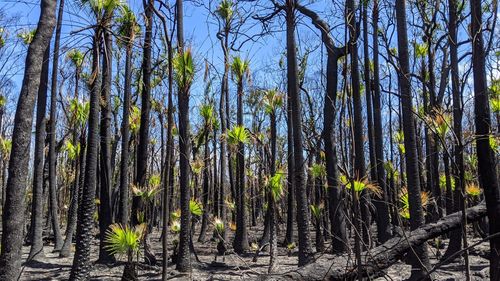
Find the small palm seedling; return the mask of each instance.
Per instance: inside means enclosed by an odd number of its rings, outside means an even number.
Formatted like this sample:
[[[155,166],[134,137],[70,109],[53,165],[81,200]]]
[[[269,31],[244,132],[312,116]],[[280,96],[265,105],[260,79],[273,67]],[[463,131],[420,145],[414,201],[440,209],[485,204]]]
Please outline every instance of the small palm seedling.
[[[410,219],[410,215],[409,208],[410,204],[409,199],[409,194],[407,189],[406,187],[401,190],[401,193],[399,197],[400,204],[401,202],[401,207],[399,212],[401,217],[408,220]],[[425,209],[430,202],[431,199],[428,192],[422,191],[421,194],[421,199],[422,207]]]
[[[291,256],[293,252],[296,247],[296,245],[293,241],[292,243],[287,244],[287,252],[289,257]]]
[[[216,217],[213,222],[215,235],[216,236],[218,240],[217,247],[217,253],[215,256],[215,262],[217,262],[217,256],[223,256],[223,263],[225,260],[225,254],[227,250],[225,243],[224,237],[225,233],[225,227],[224,223],[221,219]]]
[[[133,261],[134,255],[139,253],[140,245],[146,228],[146,224],[141,224],[132,229],[127,226],[124,227],[118,224],[112,224],[106,234],[106,240],[105,238],[106,245],[105,247],[107,251],[114,255],[127,255],[127,262],[124,269],[121,281],[138,280],[135,263]]]

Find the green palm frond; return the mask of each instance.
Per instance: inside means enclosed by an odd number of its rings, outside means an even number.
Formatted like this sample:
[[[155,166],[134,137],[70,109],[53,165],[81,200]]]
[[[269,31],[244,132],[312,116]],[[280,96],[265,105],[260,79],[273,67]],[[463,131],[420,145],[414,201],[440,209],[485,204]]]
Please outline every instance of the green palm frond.
[[[234,127],[230,130],[227,133],[228,140],[229,144],[234,145],[236,145],[240,143],[248,143],[250,138],[249,134],[245,127],[243,126],[239,126],[239,125]]]
[[[399,211],[401,217],[406,218],[404,219],[409,219],[410,217],[409,209],[410,205],[409,195],[408,191],[406,187],[403,187],[399,196],[399,200],[401,204],[401,207]],[[426,208],[428,204],[429,204],[431,199],[428,192],[424,192],[422,191],[420,195],[421,199],[422,207]]]
[[[123,5],[121,11],[121,15],[115,20],[118,24],[118,33],[122,38],[122,40],[126,45],[131,46],[133,43],[136,37],[141,32],[140,26],[137,21],[137,19],[134,13],[127,5]]]
[[[74,144],[71,141],[67,140],[63,149],[68,153],[68,158],[71,160],[75,160],[80,154],[81,147],[80,143]]]
[[[66,57],[68,61],[69,60],[75,68],[79,68],[78,69],[82,67],[84,60],[84,55],[80,50],[76,49],[72,49],[67,53]]]
[[[154,174],[149,177],[148,182],[150,188],[158,188],[160,186],[161,182],[161,178],[159,174]]]
[[[6,40],[6,33],[4,28],[0,27],[0,49],[5,46]]]
[[[106,242],[105,248],[109,253],[121,255],[125,254],[136,253],[139,251],[140,245],[140,241],[142,238],[146,227],[145,224],[141,224],[132,229],[127,226],[124,227],[119,224],[112,224],[109,228],[106,233],[105,244]]]
[[[89,7],[95,14],[99,19],[104,14],[109,14],[116,10],[124,5],[122,1],[120,0],[80,0],[80,5],[83,7]]]
[[[7,138],[1,137],[0,135],[0,151],[2,152],[2,156],[5,158],[10,154],[12,147],[12,140]]]
[[[233,61],[231,65],[231,72],[237,83],[238,83],[242,82],[245,77],[249,77],[250,75],[249,61],[245,59],[241,59],[241,58],[237,56],[233,58]]]
[[[33,30],[25,30],[21,32],[18,35],[17,34],[18,38],[22,39],[24,44],[28,45],[31,44],[32,40],[33,40],[37,30],[35,29],[31,29]]]
[[[354,185],[354,191],[359,195],[362,191],[366,190],[372,193],[378,197],[381,197],[382,193],[382,191],[380,187],[373,183],[369,182],[367,178],[360,180],[349,180],[345,175],[341,175],[339,179],[343,186],[344,185],[347,189],[351,189]]]
[[[283,175],[284,175],[282,171],[277,171],[274,176],[270,177],[269,181],[267,186],[270,190],[273,200],[276,201],[280,199],[283,196],[284,192]]]
[[[319,219],[324,208],[324,204],[322,203],[321,203],[317,205],[310,205],[311,212],[316,219]]]
[[[265,91],[264,98],[264,104],[266,113],[270,114],[274,112],[280,107],[283,105],[283,94],[282,94],[276,89],[273,89]]]
[[[224,223],[220,218],[216,217],[213,222],[215,232],[219,235],[221,236],[223,235],[225,231],[225,227]]]
[[[201,216],[203,213],[203,205],[199,202],[193,199],[191,199],[189,205],[189,209],[192,215],[197,216]]]
[[[318,163],[314,163],[310,168],[311,174],[313,178],[318,178],[322,177],[326,175],[326,168],[324,164]]]
[[[181,229],[181,227],[179,219],[175,219],[177,220],[172,220],[170,226],[170,231],[173,233],[179,233]]]
[[[131,108],[129,119],[129,124],[132,135],[136,135],[139,132],[140,126],[141,112],[139,108],[135,105],[134,104]]]
[[[174,58],[173,63],[173,67],[175,72],[174,77],[178,87],[183,91],[189,90],[193,81],[195,72],[195,67],[192,55],[191,49],[187,48],[184,52],[177,54]]]
[[[234,5],[233,1],[229,0],[222,0],[217,8],[216,13],[219,17],[223,19],[226,23],[229,23],[233,17],[234,9]]]
[[[89,116],[90,108],[90,104],[88,101],[82,102],[75,98],[70,100],[70,112],[76,126],[80,126],[84,125],[87,121]]]

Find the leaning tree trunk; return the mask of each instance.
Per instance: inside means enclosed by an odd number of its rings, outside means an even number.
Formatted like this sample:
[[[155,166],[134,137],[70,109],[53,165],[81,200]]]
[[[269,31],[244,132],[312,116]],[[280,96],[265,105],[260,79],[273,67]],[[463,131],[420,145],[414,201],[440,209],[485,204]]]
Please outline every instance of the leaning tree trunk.
[[[21,272],[21,255],[23,234],[25,202],[25,194],[27,183],[27,175],[31,138],[31,132],[36,95],[40,84],[40,77],[43,55],[48,48],[55,24],[55,18],[56,0],[41,0],[41,11],[36,33],[28,49],[23,80],[16,111],[12,136],[12,144],[5,195],[5,202],[2,217],[2,236],[0,260],[0,281],[18,280]]]
[[[476,133],[476,141],[478,164],[478,170],[480,186],[484,189],[486,203],[489,222],[489,231],[491,236],[500,232],[500,197],[500,191],[498,183],[498,168],[495,153],[490,146],[491,122],[489,103],[489,91],[487,87],[487,82],[485,64],[485,54],[482,31],[483,27],[482,16],[482,1],[476,0],[471,0],[471,6],[473,49],[472,59],[474,83],[474,106]],[[491,280],[500,280],[500,236],[490,239],[490,276]]]
[[[362,269],[361,276],[358,276],[357,272],[352,264],[346,267],[345,260],[337,264],[335,259],[319,259],[314,263],[308,265],[297,270],[288,272],[284,274],[263,276],[258,280],[274,280],[278,281],[293,280],[335,280],[333,281],[364,279],[372,279],[379,274],[383,270],[389,267],[405,256],[404,255],[431,239],[438,237],[460,227],[462,219],[462,212],[457,212],[442,218],[436,222],[421,226],[420,228],[407,233],[402,237],[395,237],[390,239],[383,244],[361,254],[364,262]],[[486,208],[483,203],[467,210],[465,214],[467,221],[472,222],[476,221],[482,218],[486,215]]]
[[[30,236],[31,247],[28,259],[29,260],[44,256],[43,249],[43,206],[44,200],[43,191],[44,173],[43,172],[46,129],[46,110],[49,66],[50,54],[50,47],[48,47],[44,53],[43,62],[41,73],[40,84],[38,91],[36,119],[35,147],[34,156],[34,164],[33,168],[34,172],[33,181],[33,195],[31,219]]]
[[[93,231],[94,221],[93,217],[95,210],[95,203],[97,172],[99,137],[100,90],[99,55],[99,39],[101,36],[101,30],[97,27],[93,38],[92,59],[92,71],[90,87],[90,107],[88,125],[87,150],[85,173],[85,179],[80,194],[77,221],[76,244],[76,248],[69,280],[73,281],[82,280],[88,280],[91,268],[90,255],[91,245],[93,237]]]
[[[404,145],[406,150],[405,157],[409,200],[410,226],[411,230],[417,230],[424,222],[423,210],[422,208],[420,178],[418,172],[418,158],[416,144],[416,135],[415,124],[413,115],[411,86],[410,77],[410,72],[406,15],[406,0],[396,0],[396,12],[398,39],[398,47],[400,66],[400,72],[398,76],[401,95],[401,102],[403,119]],[[413,250],[411,254],[412,273],[411,280],[419,280],[425,277],[425,273],[428,269],[430,265],[428,257],[426,245],[421,245]]]
[[[293,179],[296,196],[297,206],[297,212],[296,217],[298,228],[299,260],[299,266],[304,266],[312,261],[312,250],[309,229],[309,222],[310,224],[306,190],[304,167],[305,163],[303,152],[302,127],[302,122],[301,118],[302,114],[300,96],[298,85],[298,71],[295,36],[295,1],[291,0],[286,0],[286,23],[287,61],[288,93],[291,104],[293,131],[293,143],[295,168],[293,174]]]

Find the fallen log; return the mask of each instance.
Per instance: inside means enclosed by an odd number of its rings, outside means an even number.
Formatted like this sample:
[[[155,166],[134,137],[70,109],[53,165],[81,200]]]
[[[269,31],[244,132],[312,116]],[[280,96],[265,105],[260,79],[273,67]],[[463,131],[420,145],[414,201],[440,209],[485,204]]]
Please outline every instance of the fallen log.
[[[392,265],[413,247],[423,244],[428,240],[435,238],[461,226],[462,216],[462,212],[457,212],[442,218],[436,222],[424,225],[418,229],[407,233],[402,237],[394,237],[383,244],[362,253],[362,259],[364,263],[362,267],[363,277],[373,276]],[[274,280],[278,281],[301,280],[353,280],[357,279],[357,270],[354,264],[346,265],[335,265],[335,259],[329,259],[325,260],[320,258],[313,263],[289,272],[278,274],[260,276],[257,280]],[[467,222],[470,223],[478,220],[486,215],[486,205],[482,203],[474,207],[466,209]]]

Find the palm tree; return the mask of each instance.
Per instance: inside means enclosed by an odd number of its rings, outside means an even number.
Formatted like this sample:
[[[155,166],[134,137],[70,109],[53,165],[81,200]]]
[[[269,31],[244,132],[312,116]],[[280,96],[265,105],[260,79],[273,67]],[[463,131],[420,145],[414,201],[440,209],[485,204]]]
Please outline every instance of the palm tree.
[[[110,132],[112,114],[111,103],[112,67],[112,54],[113,42],[111,28],[115,10],[121,6],[121,0],[111,0],[105,5],[109,5],[102,17],[100,24],[103,30],[102,39],[103,50],[102,51],[102,73],[101,96],[100,135],[100,142],[99,171],[100,175],[99,184],[99,198],[100,202],[99,207],[99,237],[100,241],[99,248],[99,254],[98,263],[110,263],[114,262],[114,258],[105,248],[105,234],[110,225],[113,223],[111,200],[112,171],[111,158],[111,130]]]
[[[247,229],[246,226],[246,212],[245,179],[245,158],[244,145],[243,141],[238,143],[237,160],[237,164],[236,169],[237,173],[236,190],[237,191],[236,198],[236,225],[237,227],[233,243],[233,247],[236,253],[240,254],[243,253],[249,249]],[[248,80],[249,74],[249,62],[238,57],[235,57],[231,65],[231,72],[237,85],[237,126],[243,126],[243,87],[246,77]]]
[[[44,200],[43,191],[43,187],[44,177],[43,173],[46,127],[46,106],[47,100],[48,78],[50,54],[50,47],[48,47],[44,53],[43,65],[41,71],[40,85],[38,91],[36,115],[36,125],[35,141],[33,186],[33,196],[31,217],[30,236],[31,246],[28,260],[29,260],[44,256],[43,249],[43,204]]]
[[[268,90],[265,94],[264,99],[265,109],[270,118],[270,125],[271,133],[270,140],[271,144],[270,175],[268,201],[269,214],[270,236],[270,265],[268,271],[269,273],[273,272],[275,266],[277,255],[277,245],[276,222],[276,210],[275,203],[282,196],[283,190],[282,173],[277,174],[276,170],[277,148],[276,141],[277,143],[277,126],[276,113],[283,103],[283,96],[276,90]]]
[[[379,60],[378,27],[379,13],[378,4],[378,0],[374,0],[372,13],[373,35],[372,41],[373,47],[373,111],[374,133],[375,152],[377,179],[377,184],[382,188],[382,203],[377,216],[380,217],[381,225],[377,232],[379,242],[383,243],[389,239],[392,234],[390,228],[388,227],[390,219],[388,206],[389,196],[386,180],[384,165],[383,136],[382,127],[380,83]]]
[[[406,17],[406,0],[396,0],[396,13],[398,40],[398,51],[400,66],[400,72],[398,76],[401,100],[403,122],[405,157],[409,202],[410,226],[411,230],[415,230],[424,223],[424,219],[420,191],[421,187],[419,174],[415,124],[413,115],[411,86],[408,45],[408,41]],[[422,245],[415,248],[411,253],[412,275],[411,280],[422,280],[429,265],[429,262],[426,245]]]
[[[312,261],[312,252],[309,229],[309,216],[306,189],[305,181],[304,166],[305,162],[303,152],[301,109],[300,93],[298,86],[298,72],[295,36],[295,0],[286,0],[286,9],[287,51],[287,63],[288,93],[291,104],[293,131],[293,142],[295,169],[293,173],[294,179],[293,179],[296,196],[297,206],[297,215],[299,254],[299,266],[304,266]]]
[[[219,37],[224,55],[224,70],[222,78],[219,109],[221,132],[222,136],[226,135],[229,123],[228,124],[225,107],[227,103],[226,97],[228,96],[228,80],[230,63],[229,60],[229,52],[230,52],[228,40],[234,13],[234,3],[230,0],[222,0],[217,9],[216,12],[219,17],[223,22],[221,31],[223,36]],[[220,144],[220,176],[219,195],[219,199],[217,203],[221,219],[226,224],[226,210],[224,202],[226,194],[226,187],[228,182],[227,177],[227,168],[228,164],[227,145],[226,140],[222,137]],[[225,236],[228,232],[223,232]]]
[[[54,250],[60,250],[63,244],[63,242],[59,224],[59,217],[57,205],[57,196],[56,192],[57,188],[56,160],[57,156],[56,149],[56,134],[57,118],[56,116],[57,106],[56,102],[58,85],[57,86],[58,74],[59,52],[62,22],[64,11],[64,5],[65,1],[61,0],[59,6],[55,33],[54,52],[53,57],[51,89],[49,127],[49,152],[48,156],[49,168],[49,184],[50,210],[52,221],[52,227],[54,231],[55,241]]]
[[[480,185],[484,191],[490,225],[489,230],[491,236],[500,233],[500,224],[497,223],[500,219],[500,190],[498,182],[498,173],[496,157],[494,152],[490,144],[491,124],[491,120],[489,104],[489,92],[487,87],[487,83],[485,65],[485,54],[482,31],[483,27],[482,16],[482,6],[481,1],[475,0],[471,0],[471,33],[473,49],[472,57],[474,84],[474,107],[475,117],[478,170]],[[491,280],[500,280],[500,237],[498,236],[490,240],[490,276]]]
[[[28,49],[25,66],[24,76],[16,111],[12,136],[12,149],[9,164],[5,203],[2,216],[2,236],[0,260],[0,281],[17,280],[21,272],[21,250],[22,246],[25,203],[25,192],[27,184],[26,172],[28,167],[31,138],[31,131],[36,94],[40,85],[40,76],[43,56],[49,45],[55,24],[56,0],[42,0],[40,16],[35,36]]]
[[[191,154],[189,131],[189,94],[194,76],[194,65],[191,50],[187,49],[178,53],[174,60],[175,79],[178,89],[178,108],[179,127],[180,175],[179,180],[181,215],[181,227],[179,245],[179,256],[176,269],[182,272],[186,272],[191,270],[190,252],[191,216],[189,209],[189,204],[191,195],[189,184],[190,169],[189,158]]]
[[[203,181],[202,203],[204,206],[208,206],[209,191],[210,189],[209,184],[210,176],[209,174],[210,160],[209,141],[210,133],[214,131],[217,126],[217,120],[214,113],[214,108],[213,104],[209,103],[210,104],[203,104],[200,108],[200,114],[202,118],[203,122],[203,128],[201,134],[201,138],[204,144],[204,158]],[[203,211],[202,224],[200,231],[198,241],[203,242],[205,241],[205,237],[206,231],[208,224],[208,216],[209,214],[207,210]]]
[[[105,249],[112,255],[127,255],[127,260],[122,277],[121,281],[137,281],[138,279],[134,257],[140,251],[140,242],[146,230],[146,224],[141,224],[136,226],[132,229],[127,226],[123,226],[119,224],[113,224],[107,229],[105,243],[106,241]]]
[[[77,143],[77,135],[80,134],[79,140],[80,152],[79,159],[74,166],[76,175],[72,191],[70,207],[68,214],[65,235],[65,239],[59,254],[60,257],[65,257],[69,256],[77,221],[77,214],[81,182],[80,178],[83,178],[83,172],[85,167],[84,162],[85,157],[83,152],[85,144],[85,135],[84,130],[88,117],[88,103],[79,103],[79,87],[80,77],[83,65],[84,57],[83,53],[76,49],[73,49],[68,52],[67,57],[75,69],[75,89],[74,98],[70,105],[70,111],[72,115],[73,125],[75,129],[73,139],[73,143]],[[81,131],[77,131],[79,127]]]
[[[70,280],[87,280],[90,272],[90,252],[92,237],[93,239],[92,230],[94,221],[93,217],[95,209],[95,201],[99,137],[100,87],[100,69],[99,64],[100,48],[100,44],[103,33],[103,26],[101,25],[104,15],[114,10],[120,2],[118,0],[110,1],[84,0],[82,4],[88,6],[94,16],[97,23],[94,27],[94,32],[92,40],[92,60],[91,75],[89,79],[90,93],[90,97],[87,145],[87,151],[84,183],[80,194],[77,219],[76,246],[76,250],[70,275]]]
[[[144,187],[146,183],[149,139],[150,116],[151,104],[151,77],[152,35],[152,28],[153,24],[152,20],[153,12],[153,0],[149,0],[144,2],[143,1],[146,20],[145,33],[143,49],[143,59],[141,67],[142,71],[141,111],[140,125],[139,130],[139,141],[137,147],[137,157],[135,181],[134,184],[140,187]],[[132,225],[136,225],[139,223],[137,217],[140,206],[140,198],[136,197],[133,197],[132,206],[132,214],[131,221]]]
[[[122,144],[120,172],[120,192],[119,215],[119,220],[121,225],[128,225],[129,221],[129,203],[129,152],[130,126],[129,124],[131,101],[132,69],[132,54],[133,44],[136,36],[140,31],[140,29],[135,16],[132,10],[128,6],[124,6],[122,12],[121,17],[116,20],[120,24],[119,31],[120,36],[126,51],[124,96],[122,123]]]

